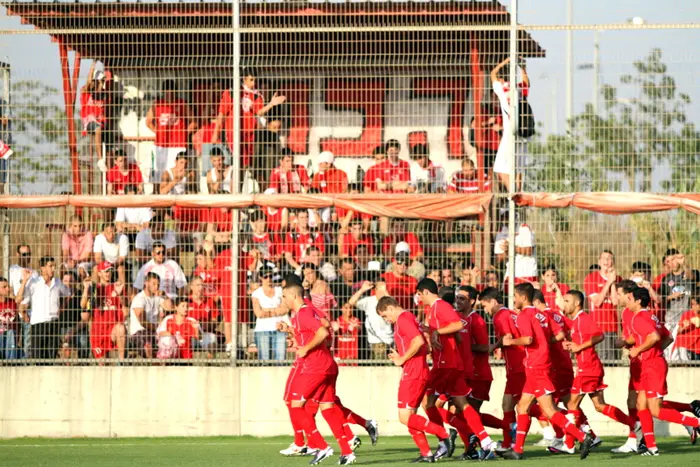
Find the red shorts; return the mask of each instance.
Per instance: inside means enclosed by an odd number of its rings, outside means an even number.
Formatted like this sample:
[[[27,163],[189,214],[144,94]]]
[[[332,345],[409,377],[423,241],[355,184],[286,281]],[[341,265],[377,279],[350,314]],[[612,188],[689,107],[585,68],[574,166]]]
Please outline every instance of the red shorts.
[[[300,374],[300,370],[295,361],[291,368],[286,382],[284,395],[282,399],[286,402],[292,402],[292,392],[298,378]]]
[[[608,387],[604,383],[604,373],[597,375],[578,375],[575,377],[571,391],[572,394],[592,394],[603,390]]]
[[[555,370],[553,374],[553,382],[555,386],[557,398],[562,398],[570,394],[571,394],[574,380],[574,375],[573,370],[571,370],[567,369]]]
[[[630,376],[628,388],[629,391],[641,391],[641,378],[642,374],[641,363],[638,359],[634,359],[630,361]]]
[[[537,398],[550,394],[554,394],[556,390],[555,386],[550,377],[550,370],[541,370],[529,369],[526,373],[525,384],[522,390],[523,394],[529,394],[533,395]]]
[[[428,380],[401,380],[399,385],[398,396],[398,409],[417,409],[420,407],[428,385]]]
[[[112,323],[98,323],[94,322],[91,330],[90,337],[91,348],[94,356],[97,359],[106,357],[108,353],[116,347],[115,343],[112,340],[112,332],[116,324]]]
[[[303,374],[295,378],[294,386],[292,389],[292,400],[296,401],[301,400],[305,401],[310,400],[319,403],[334,403],[336,396],[335,392],[336,386],[337,374]]]
[[[477,380],[467,379],[467,384],[471,389],[472,391],[469,397],[476,400],[481,401],[490,401],[489,394],[492,381],[488,380]]]
[[[466,397],[471,393],[471,389],[467,385],[462,371],[455,369],[447,369],[433,368],[430,372],[429,381],[425,392],[429,395],[439,395],[443,394],[448,396],[457,397]]]
[[[658,358],[651,360],[642,362],[642,371],[640,384],[641,390],[645,391],[647,398],[659,398],[664,396],[668,393],[666,380],[668,372],[668,364],[664,358]]]
[[[515,399],[519,399],[522,394],[525,383],[525,373],[514,373],[510,374],[507,374],[507,379],[504,394],[509,395]]]

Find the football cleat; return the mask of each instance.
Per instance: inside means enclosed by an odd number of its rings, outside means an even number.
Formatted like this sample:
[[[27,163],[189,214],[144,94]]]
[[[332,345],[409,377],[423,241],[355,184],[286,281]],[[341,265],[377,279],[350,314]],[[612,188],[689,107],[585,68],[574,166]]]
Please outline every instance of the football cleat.
[[[438,459],[449,457],[452,455],[449,453],[454,451],[454,447],[451,443],[450,438],[446,438],[440,441],[438,447],[434,456],[435,460],[440,460]]]
[[[549,439],[544,437],[534,444],[533,442],[533,446],[542,447],[546,448],[552,445],[554,441],[553,439]]]
[[[572,446],[571,448],[567,447],[563,441],[558,440],[554,442],[550,447],[549,445],[547,449],[550,453],[557,454],[575,454],[575,447]]]
[[[433,455],[429,455],[427,456],[420,456],[409,463],[435,463],[436,461]]]
[[[478,451],[478,455],[477,459],[480,461],[484,461],[491,460],[496,458],[496,450],[499,446],[496,442],[492,442],[489,446]]]
[[[353,452],[358,448],[360,447],[362,443],[361,439],[357,436],[354,436],[353,438],[349,443]]]
[[[584,440],[580,446],[580,459],[583,460],[587,458],[593,446],[594,440],[590,433],[586,433]]]
[[[331,447],[330,446],[322,450],[318,450],[314,457],[309,463],[309,465],[318,465],[324,460],[333,455],[333,451]]]
[[[640,455],[645,456],[659,456],[660,454],[658,448],[647,448],[645,451],[640,454]]]
[[[372,444],[374,447],[377,443],[379,434],[378,427],[378,422],[375,420],[368,420],[365,428],[370,438]]]
[[[501,453],[501,457],[505,459],[512,460],[519,460],[523,459],[523,454],[521,453],[516,452],[511,448],[509,448]]]
[[[698,418],[700,418],[700,400],[695,400],[690,403],[691,409],[694,415]]]
[[[453,428],[450,428],[449,431],[449,437],[451,441],[452,445],[456,445],[456,441],[458,434],[457,430]]]
[[[591,448],[595,448],[599,446],[603,443],[603,440],[597,436],[593,439],[593,441],[591,447]]]
[[[354,454],[350,454],[345,456],[340,456],[340,458],[338,462],[338,465],[350,465],[355,463],[356,461],[356,457]]]
[[[306,446],[298,446],[293,443],[286,449],[280,451],[280,454],[284,456],[304,456],[308,449]]]
[[[637,440],[634,438],[628,438],[625,444],[617,448],[613,448],[611,451],[612,453],[619,454],[637,453],[638,449]]]

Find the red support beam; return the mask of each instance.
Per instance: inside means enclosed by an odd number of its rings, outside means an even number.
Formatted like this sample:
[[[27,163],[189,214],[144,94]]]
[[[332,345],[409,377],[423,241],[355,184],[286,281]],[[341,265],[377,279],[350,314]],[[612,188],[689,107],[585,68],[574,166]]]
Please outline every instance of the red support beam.
[[[59,42],[59,53],[61,65],[64,98],[68,135],[68,144],[71,160],[73,183],[73,194],[80,195],[82,192],[78,154],[74,112],[75,107],[77,83],[77,79],[80,69],[80,56],[76,53],[72,82],[68,58],[68,48],[63,42]]]

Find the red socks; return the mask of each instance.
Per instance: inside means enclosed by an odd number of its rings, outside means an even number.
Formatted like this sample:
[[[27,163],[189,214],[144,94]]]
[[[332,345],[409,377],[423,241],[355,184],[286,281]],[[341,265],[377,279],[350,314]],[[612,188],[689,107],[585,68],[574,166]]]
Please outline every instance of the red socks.
[[[329,446],[318,431],[313,418],[305,409],[301,407],[291,408],[290,413],[304,432],[308,441],[307,446],[318,449],[324,449]]]
[[[634,425],[638,419],[637,409],[635,408],[628,408],[629,415],[628,416],[632,423]],[[635,438],[636,440],[636,434],[635,434],[633,426],[632,427],[631,425],[628,437],[631,438]]]
[[[515,445],[513,448],[514,452],[523,453],[525,441],[530,428],[531,418],[529,414],[517,414],[517,427]]]
[[[510,448],[513,442],[511,435],[511,431],[510,426],[516,422],[516,416],[515,411],[507,411],[509,412],[504,412],[504,416],[503,420],[504,426],[502,447],[506,448]]]
[[[427,456],[431,453],[430,449],[429,444],[425,435],[422,431],[409,428],[409,432],[414,442],[419,449],[421,456]]]
[[[651,449],[657,447],[655,440],[653,419],[649,410],[647,409],[638,411],[638,414],[647,448]]]
[[[671,409],[675,410],[679,412],[691,412],[692,414],[692,409],[689,403],[684,403],[669,401],[664,400],[662,403],[662,407],[666,409]]]
[[[303,428],[299,425],[299,421],[293,415],[292,410],[291,403],[287,402],[286,405],[288,409],[291,423],[294,431],[294,444],[297,446],[305,446],[304,439]]]
[[[344,425],[347,425],[344,419],[342,411],[335,405],[332,408],[324,410],[321,413],[328,424],[341,449],[341,455],[348,455],[353,454],[349,444],[349,439],[346,437]]]
[[[463,412],[460,415],[464,418],[472,432],[476,434],[480,441],[483,441],[489,438],[489,436],[486,432],[481,420],[479,413],[470,405],[466,405]]]
[[[605,405],[601,413],[614,420],[618,422],[627,425],[633,432],[635,422],[629,417],[616,407],[611,405]]]
[[[657,419],[678,424],[691,427],[700,427],[700,420],[696,418],[687,416],[682,414],[676,410],[665,408],[660,408]]]
[[[445,428],[434,423],[417,414],[411,414],[408,420],[407,426],[409,430],[413,430],[426,433],[431,434],[437,437],[441,440],[449,437],[449,434]]]
[[[571,435],[575,438],[581,443],[585,438],[584,433],[580,430],[572,423],[567,419],[565,415],[557,411],[551,418],[550,420],[553,425],[559,426],[562,430]]]
[[[346,421],[352,424],[358,425],[364,428],[366,427],[367,423],[366,419],[358,415],[349,409],[340,404],[336,403],[336,404],[341,410]]]

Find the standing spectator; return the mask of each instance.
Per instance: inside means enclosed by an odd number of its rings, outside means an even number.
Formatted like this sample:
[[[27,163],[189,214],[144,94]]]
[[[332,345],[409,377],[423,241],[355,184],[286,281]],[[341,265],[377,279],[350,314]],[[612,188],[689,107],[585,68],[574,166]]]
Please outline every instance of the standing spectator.
[[[213,354],[216,350],[217,338],[216,329],[218,326],[218,320],[219,314],[212,297],[206,297],[204,281],[200,276],[195,276],[191,279],[189,287],[190,288],[188,316],[196,320],[199,324],[202,332],[201,339],[192,339],[192,348],[196,350],[200,349],[208,353],[208,358],[213,358]]]
[[[418,281],[413,277],[407,274],[409,258],[407,253],[402,252],[395,255],[393,262],[393,267],[391,271],[384,274],[383,277],[388,294],[396,299],[404,310],[409,310],[413,309],[413,299]]]
[[[409,163],[399,158],[401,147],[400,143],[396,140],[392,139],[386,143],[386,153],[387,159],[377,165],[370,168],[365,179],[366,191],[374,191],[382,193],[404,193],[414,191],[410,184],[410,167]],[[375,179],[369,180],[370,172]]]
[[[379,300],[383,297],[391,295],[387,290],[385,282],[381,279],[375,282],[367,281],[363,282],[361,286],[348,302],[352,306],[357,308],[365,313],[365,317],[364,322],[367,335],[367,340],[370,346],[370,358],[374,360],[383,360],[387,358],[389,350],[393,345],[393,334],[391,325],[386,322],[377,312],[376,308]],[[363,354],[369,349],[361,349]],[[364,296],[366,293],[372,291],[372,294]]]
[[[226,207],[213,207],[208,209],[202,210],[200,221],[204,224],[206,224],[206,230],[207,238],[213,239],[214,243],[228,243],[231,239],[231,234],[233,226],[232,222],[233,216],[233,209]]]
[[[256,210],[250,216],[251,233],[248,239],[246,247],[249,258],[248,261],[249,270],[257,270],[260,262],[265,261],[270,261],[276,263],[279,259],[283,252],[283,245],[280,244],[277,234],[268,230],[265,217],[261,211]]]
[[[415,192],[422,193],[444,193],[446,190],[445,172],[443,167],[436,165],[430,160],[427,146],[423,144],[417,144],[411,148],[410,179],[410,186]]]
[[[333,281],[330,284],[333,294],[340,303],[346,303],[354,293],[355,277],[355,262],[349,258],[345,258],[340,261],[338,272],[338,277]]]
[[[138,260],[142,262],[146,260],[148,254],[150,254],[153,246],[156,242],[164,245],[167,251],[168,256],[173,256],[177,254],[177,238],[175,233],[171,230],[166,230],[165,219],[162,212],[158,211],[152,218],[148,228],[141,230],[136,237],[135,244],[135,248]]]
[[[264,119],[260,119],[261,128],[255,132],[254,141],[254,155],[251,172],[252,178],[262,186],[269,178],[277,162],[282,155],[287,154],[293,154],[287,149],[282,147],[281,129],[283,125],[281,113],[284,106],[280,105],[271,110]]]
[[[373,255],[374,249],[372,239],[369,235],[363,233],[363,227],[361,219],[356,219],[350,222],[349,232],[345,232],[341,229],[340,233],[338,236],[338,249],[340,258],[345,258],[349,257],[354,258],[356,255],[356,250],[358,245],[365,244],[370,255]]]
[[[337,275],[335,268],[331,263],[324,261],[323,254],[320,249],[314,246],[310,246],[307,251],[301,267],[296,270],[295,273],[300,276],[302,275],[302,269],[304,265],[309,264],[314,265],[324,281],[332,281],[336,279]]]
[[[685,312],[680,318],[678,328],[677,335],[673,351],[679,353],[679,360],[684,361],[696,361],[700,360],[700,297],[697,293],[691,297],[691,309]]]
[[[305,292],[315,307],[326,316],[331,316],[331,310],[337,307],[337,302],[332,293],[330,288],[325,280],[319,278],[318,269],[314,264],[309,263],[305,263],[302,268],[302,285]]]
[[[160,278],[158,274],[151,272],[146,275],[144,282],[143,290],[134,296],[131,305],[128,323],[129,339],[129,347],[137,349],[147,358],[153,358],[153,347],[155,343],[156,330],[159,322],[164,313],[164,308],[171,308],[171,303],[167,296],[160,289]]]
[[[287,347],[286,334],[277,330],[277,323],[282,322],[288,322],[289,311],[282,301],[282,288],[273,285],[272,280],[275,268],[268,263],[261,269],[260,274],[262,285],[251,294],[253,309],[256,319],[254,334],[259,359],[265,361],[271,360],[280,361],[285,360]]]
[[[461,267],[459,271],[459,286],[468,286],[476,288],[478,284],[480,277],[481,271],[476,265],[470,264],[470,265]],[[438,284],[440,282],[435,282]]]
[[[231,193],[232,173],[233,166],[225,166],[224,161],[224,154],[220,147],[215,147],[211,149],[209,157],[212,167],[206,174],[207,184],[209,194],[227,193]]]
[[[192,277],[201,279],[204,297],[212,300],[216,303],[220,303],[219,288],[220,279],[219,272],[215,269],[213,259],[210,252],[203,248],[198,250],[197,251],[195,257],[195,268],[192,274]]]
[[[455,283],[453,271],[450,267],[441,269],[441,281],[442,287],[450,287],[450,288],[454,287]]]
[[[535,236],[528,224],[523,223],[516,226],[515,241],[515,268],[514,281],[515,285],[527,282],[532,283],[537,282],[538,278],[538,268],[535,253]],[[505,264],[505,271],[504,284],[508,285],[508,278],[510,274],[510,263],[507,258],[508,254],[508,239],[509,235],[507,225],[504,225],[495,238],[494,252],[498,261]]]
[[[651,266],[647,263],[640,261],[632,263],[632,272],[630,279],[640,287],[646,288],[649,292],[651,302],[648,308],[657,318],[660,322],[664,323],[665,310],[661,301],[661,299],[650,282],[651,278]]]
[[[347,228],[352,220],[356,219],[357,215],[362,221],[364,233],[369,233],[372,218],[372,215],[357,212],[350,209],[346,209],[341,207],[335,207],[335,219],[339,224],[341,229]],[[361,191],[361,185],[356,183],[348,184],[348,194],[359,194]]]
[[[178,292],[187,285],[187,280],[179,264],[173,260],[167,259],[165,246],[162,243],[154,242],[152,252],[152,259],[143,265],[139,271],[134,282],[134,288],[140,291],[144,289],[145,285],[145,280],[149,273],[154,273],[159,276],[161,289],[169,298],[173,299],[178,296]]]
[[[328,151],[324,151],[319,154],[318,160],[319,166],[319,170],[314,176],[311,182],[311,187],[317,190],[321,193],[346,193],[348,186],[348,179],[347,175],[343,170],[339,169],[334,166],[334,156],[332,152]]]
[[[456,172],[454,173],[448,186],[448,191],[452,193],[467,193],[490,192],[490,182],[487,175],[485,175],[484,180],[483,190],[480,190],[475,164],[470,158],[464,158],[461,163],[461,171]]]
[[[71,296],[67,298],[63,301],[63,307],[60,313],[59,320],[59,330],[62,337],[61,348],[61,357],[67,359],[72,357],[72,351],[76,349],[78,358],[85,359],[90,358],[90,312],[86,310],[81,306],[82,294],[77,288],[80,282],[76,274],[72,272],[64,272],[62,276],[62,281],[64,286],[71,291]]]
[[[385,145],[382,144],[373,150],[373,154],[372,155],[374,163],[368,169],[362,181],[365,192],[377,192],[376,181],[378,174],[377,168],[386,160],[386,152]]]
[[[93,354],[96,359],[108,357],[111,350],[117,348],[119,360],[123,360],[125,356],[126,342],[126,331],[124,326],[125,314],[127,300],[124,283],[112,283],[113,265],[106,260],[96,266],[98,279],[95,285],[89,277],[84,283],[83,294],[81,301],[81,308],[92,313],[92,325],[90,329],[90,341]]]
[[[618,319],[616,307],[617,303],[617,296],[615,285],[622,278],[616,274],[614,254],[609,250],[603,250],[599,257],[598,265],[600,269],[589,273],[584,280],[584,291],[589,300],[589,309],[592,317],[604,335],[604,339],[597,349],[602,360],[619,360],[619,354],[616,350],[615,345],[618,329]]]
[[[690,308],[690,297],[696,293],[697,285],[700,281],[700,273],[696,270],[691,269],[685,265],[685,256],[676,249],[669,249],[666,253],[667,257],[671,258],[670,263],[670,271],[663,279],[660,290],[660,294],[666,309],[665,318],[665,326],[674,338],[676,338],[679,324],[681,316]],[[677,361],[681,360],[681,355],[677,350],[677,346],[668,346],[664,352],[667,360],[672,361]]]
[[[422,261],[424,253],[418,237],[412,232],[407,231],[405,219],[393,218],[390,225],[391,229],[391,233],[384,238],[382,245],[382,250],[385,256],[390,257],[392,251],[401,251],[395,248],[400,242],[404,242],[408,245],[411,260],[416,261]]]
[[[99,264],[106,260],[113,264],[117,270],[120,282],[126,283],[126,261],[129,251],[129,242],[127,236],[121,233],[117,234],[114,225],[105,222],[102,233],[96,236],[93,244],[94,264]]]
[[[558,272],[553,264],[549,264],[544,270],[542,277],[542,283],[540,287],[547,306],[554,312],[560,312],[560,308],[563,301],[563,296],[567,294],[570,289],[568,285],[558,282],[559,279]]]
[[[264,207],[262,210],[266,220],[267,228],[274,234],[279,234],[282,232],[286,231],[288,224],[289,216],[287,208],[278,208]],[[272,195],[277,194],[277,190],[272,188],[267,188],[264,193],[266,195]]]
[[[61,281],[54,277],[55,269],[55,260],[51,257],[45,256],[40,259],[40,276],[34,276],[30,270],[24,270],[22,278],[23,282],[17,294],[16,301],[20,306],[20,314],[30,308],[31,338],[32,357],[42,359],[50,359],[55,357],[58,349],[59,337],[58,320],[63,298],[71,296],[71,291],[65,287]]]
[[[290,230],[286,235],[284,246],[284,258],[292,269],[297,269],[304,260],[307,251],[310,246],[316,246],[321,252],[325,252],[325,244],[323,235],[316,231],[311,230],[309,224],[309,214],[307,210],[299,210],[296,215],[296,229]]]
[[[242,157],[241,167],[245,169],[251,166],[255,131],[261,125],[260,121],[272,108],[285,102],[285,96],[278,96],[275,92],[269,104],[265,105],[262,94],[256,88],[256,76],[252,69],[247,69],[242,79],[241,100],[241,147],[240,152]],[[232,90],[225,90],[222,94],[217,117],[212,136],[212,142],[217,143],[221,141],[221,128],[225,129],[226,140],[231,154],[239,153],[233,146],[233,137],[235,129],[239,125],[234,119]]]
[[[62,240],[63,266],[68,270],[77,272],[82,279],[90,273],[92,252],[93,248],[93,237],[92,232],[83,229],[82,219],[78,216],[73,216],[70,221],[65,232],[62,234]]]
[[[348,302],[342,305],[341,314],[337,320],[331,322],[336,338],[337,343],[335,346],[335,358],[339,360],[359,360],[359,332],[362,327],[362,323],[357,317],[353,316],[353,306]]]
[[[130,244],[134,244],[138,233],[143,230],[149,227],[149,223],[153,216],[153,210],[149,207],[121,207],[116,209],[115,224],[117,228],[117,232],[126,234]],[[136,193],[136,187],[133,185],[126,185],[125,192],[127,195]]]
[[[121,195],[126,194],[126,187],[130,185],[134,186],[139,194],[143,194],[143,179],[141,171],[138,165],[131,162],[127,162],[124,150],[120,149],[114,149],[114,166],[110,168],[106,175],[107,187],[107,194],[112,195],[117,194]]]
[[[17,346],[18,328],[17,304],[14,300],[10,298],[10,288],[8,280],[4,277],[0,277],[0,359],[7,360],[13,360],[19,357]]]
[[[433,268],[435,269],[430,269],[427,271],[426,278],[430,278],[431,279],[435,282],[438,287],[441,287],[441,276],[442,270],[437,268]]]
[[[379,261],[373,261],[374,256],[370,253],[366,245],[361,244],[356,247],[356,256],[355,260],[357,265],[357,269],[363,274],[370,270],[370,263],[376,263],[377,267],[376,270],[379,271],[380,267]]]
[[[510,155],[512,151],[513,131],[513,123],[510,114],[510,83],[499,77],[500,70],[509,62],[511,58],[506,58],[493,69],[490,75],[494,92],[500,104],[502,115],[502,135],[493,168],[505,190],[508,190],[510,181],[509,177]],[[516,136],[515,158],[514,156],[515,165],[514,169],[516,174],[515,189],[519,192],[522,182],[523,170],[527,162],[527,148],[526,141]],[[522,75],[522,83],[518,85],[519,99],[526,99],[529,91],[530,81],[524,66],[520,67]]]
[[[104,92],[105,82],[105,75],[104,71],[95,69],[98,61],[94,61],[90,68],[86,85],[81,88],[81,118],[83,129],[83,135],[89,135],[89,151],[97,161],[98,168],[103,172],[107,172],[107,167],[102,149],[103,127],[104,129],[106,119],[105,114],[105,100],[106,96]]]
[[[33,279],[40,276],[37,272],[31,268],[31,260],[32,256],[30,246],[26,244],[20,244],[17,248],[16,253],[17,259],[17,263],[10,266],[9,271],[9,280],[11,291],[11,297],[16,297],[22,284],[25,270],[29,270]],[[25,313],[20,313],[20,317],[22,337],[22,350],[24,358],[30,358],[31,338],[30,309]]]
[[[280,158],[278,167],[274,169],[270,175],[269,182],[269,188],[275,189],[277,193],[281,194],[304,193],[308,191],[310,184],[308,174],[305,168],[301,165],[294,164],[292,155],[286,154]]]
[[[190,113],[187,103],[177,96],[176,82],[172,80],[165,80],[162,85],[163,97],[156,100],[148,112],[146,118],[146,126],[155,133],[155,143],[154,147],[155,165],[152,169],[153,178],[151,178],[151,183],[160,183],[165,172],[176,165],[176,157],[187,150],[188,137],[196,128],[196,122],[191,119]]]
[[[173,358],[188,359],[193,359],[192,346],[192,341],[200,338],[199,324],[195,319],[188,317],[189,301],[187,297],[179,297],[175,302],[175,312],[165,317],[161,322],[157,329],[158,341],[158,358],[165,359]]]

